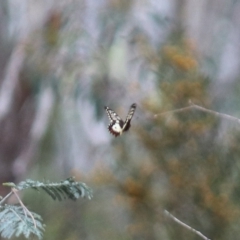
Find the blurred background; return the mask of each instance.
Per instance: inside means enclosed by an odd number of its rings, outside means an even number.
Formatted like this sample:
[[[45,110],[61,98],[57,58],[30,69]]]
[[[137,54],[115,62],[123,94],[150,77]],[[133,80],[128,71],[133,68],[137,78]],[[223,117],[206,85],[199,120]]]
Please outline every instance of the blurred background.
[[[163,214],[165,209],[190,226],[200,231],[210,239],[240,239],[240,126],[236,121],[194,109],[186,109],[179,112],[161,113],[185,107],[192,103],[240,118],[240,0],[214,0],[143,0],[139,1],[117,0],[43,0],[39,1],[21,0],[0,0],[0,182],[17,182],[26,179],[58,181],[73,176],[93,189],[94,196],[91,201],[81,199],[76,202],[67,201],[59,203],[44,195],[25,191],[22,199],[30,209],[40,214],[47,226],[44,239],[86,240],[101,239],[128,240],[151,240],[200,239],[200,237],[177,224]],[[117,139],[110,135],[107,128],[109,121],[104,110],[105,105],[113,109],[124,119],[130,106],[134,101],[137,105],[131,129]],[[4,196],[10,190],[0,185],[0,195]]]

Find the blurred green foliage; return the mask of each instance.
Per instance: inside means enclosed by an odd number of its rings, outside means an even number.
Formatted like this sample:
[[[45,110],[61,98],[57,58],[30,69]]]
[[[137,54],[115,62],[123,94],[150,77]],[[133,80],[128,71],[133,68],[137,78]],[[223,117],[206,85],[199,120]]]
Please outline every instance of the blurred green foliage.
[[[88,14],[74,2],[61,12],[53,11],[42,30],[33,34],[27,49],[29,54],[23,74],[34,94],[38,95],[46,86],[52,86],[56,99],[53,115],[36,161],[35,167],[29,174],[39,178],[55,178],[61,175],[75,175],[79,181],[83,181],[93,188],[94,198],[89,202],[68,203],[59,211],[57,206],[43,200],[37,200],[32,196],[46,224],[46,239],[114,239],[118,240],[165,239],[200,239],[195,234],[178,225],[163,214],[164,208],[190,226],[198,230],[211,239],[238,239],[240,218],[239,203],[240,192],[238,188],[240,181],[238,160],[240,156],[238,126],[229,120],[222,119],[219,115],[203,112],[196,109],[184,109],[178,112],[168,112],[195,104],[219,111],[226,102],[215,102],[211,87],[214,80],[202,72],[202,60],[193,41],[187,37],[184,31],[171,27],[171,21],[152,11],[145,11],[147,2],[136,3],[129,1],[112,0],[106,2],[95,15],[88,9]],[[129,132],[118,138],[96,144],[91,140],[101,138],[90,120],[85,125],[75,116],[85,117],[84,101],[90,102],[94,110],[94,124],[98,124],[104,113],[103,106],[108,104],[118,112],[121,117],[125,106],[137,101],[138,106]],[[235,86],[233,95],[227,99],[228,103],[235,99],[238,107],[239,86]],[[89,172],[75,161],[86,157]],[[139,19],[134,19],[138,15],[144,14],[145,24],[138,23]],[[86,133],[87,126],[90,130],[92,139]],[[165,33],[162,38],[159,28]],[[87,18],[95,18],[94,23]],[[153,28],[154,38],[150,33]]]
[[[151,95],[147,96],[140,104],[144,112],[148,111],[152,113],[150,118],[141,117],[141,121],[133,120],[133,128],[128,135],[136,134],[137,139],[131,136],[124,136],[114,144],[115,151],[116,165],[111,176],[104,174],[105,184],[112,184],[121,200],[117,202],[123,206],[128,212],[130,221],[126,230],[132,239],[199,239],[194,234],[167,219],[163,214],[163,210],[167,209],[184,222],[202,232],[211,239],[226,239],[226,236],[231,236],[231,239],[237,239],[232,233],[232,227],[240,220],[238,198],[238,177],[239,166],[238,161],[240,152],[236,145],[240,136],[233,123],[229,123],[229,129],[223,135],[219,135],[219,130],[224,119],[219,116],[194,109],[186,109],[177,113],[165,112],[189,106],[191,102],[211,109],[213,106],[211,96],[208,92],[210,80],[201,74],[196,56],[189,41],[183,40],[171,45],[167,42],[153,58],[157,67],[157,91],[160,95],[153,95],[157,98],[153,100]]]

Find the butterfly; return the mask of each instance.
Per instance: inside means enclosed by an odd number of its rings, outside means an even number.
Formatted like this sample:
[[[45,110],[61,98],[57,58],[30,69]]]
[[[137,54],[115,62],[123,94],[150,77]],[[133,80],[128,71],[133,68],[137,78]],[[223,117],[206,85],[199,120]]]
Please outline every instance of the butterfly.
[[[133,103],[130,107],[128,114],[125,121],[124,121],[112,110],[108,107],[104,107],[106,111],[110,121],[108,128],[111,134],[115,135],[115,137],[119,136],[120,135],[125,131],[129,130],[129,129],[131,125],[130,123],[136,109],[136,103]]]

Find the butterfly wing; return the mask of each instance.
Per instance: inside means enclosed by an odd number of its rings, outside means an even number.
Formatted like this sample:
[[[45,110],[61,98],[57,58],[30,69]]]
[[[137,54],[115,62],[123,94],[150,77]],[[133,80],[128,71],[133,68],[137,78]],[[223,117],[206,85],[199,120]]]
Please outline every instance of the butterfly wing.
[[[111,124],[112,121],[122,121],[122,119],[112,110],[108,107],[105,106],[105,109],[109,118]]]
[[[129,130],[129,129],[131,125],[130,122],[131,124],[131,120],[135,112],[137,105],[136,103],[133,103],[130,107],[129,111],[123,126],[123,131],[125,131]]]
[[[123,127],[124,123],[122,119],[112,110],[108,107],[105,106],[105,109],[109,118],[110,122],[108,128],[111,134],[112,134],[116,137],[123,133]]]

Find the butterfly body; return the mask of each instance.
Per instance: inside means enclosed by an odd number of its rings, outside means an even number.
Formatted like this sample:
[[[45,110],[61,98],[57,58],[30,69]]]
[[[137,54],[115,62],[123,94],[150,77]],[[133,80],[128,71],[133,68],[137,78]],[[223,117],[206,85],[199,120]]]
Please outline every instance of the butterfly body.
[[[107,107],[105,107],[106,112],[107,112],[110,122],[108,128],[111,134],[112,134],[116,137],[120,135],[122,135],[123,132],[128,131],[131,125],[131,120],[133,116],[136,109],[136,105],[135,103],[131,105],[127,116],[125,121],[122,120],[114,111]]]

